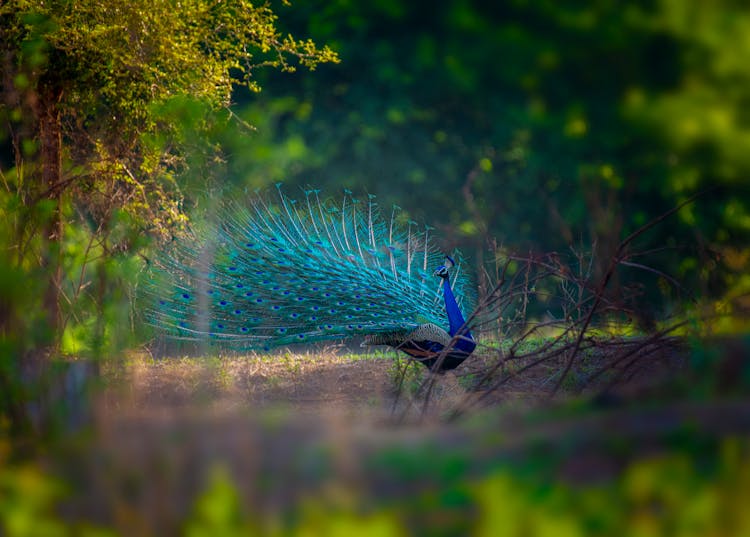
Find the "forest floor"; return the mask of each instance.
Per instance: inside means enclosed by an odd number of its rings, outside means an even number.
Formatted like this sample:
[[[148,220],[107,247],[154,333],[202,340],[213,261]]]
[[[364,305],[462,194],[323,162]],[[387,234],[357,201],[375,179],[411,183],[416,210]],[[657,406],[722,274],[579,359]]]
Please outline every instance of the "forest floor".
[[[694,433],[721,437],[750,431],[750,400],[745,396],[699,400],[684,396],[679,379],[698,385],[689,375],[689,350],[678,345],[665,347],[627,370],[629,375],[610,376],[606,391],[602,383],[582,389],[575,383],[610,358],[604,354],[589,356],[571,375],[560,394],[550,401],[548,393],[564,364],[563,359],[524,371],[522,363],[511,364],[519,373],[493,391],[478,389],[476,379],[492,356],[474,356],[453,373],[432,377],[417,363],[405,371],[395,353],[353,354],[342,348],[295,354],[155,358],[147,352],[128,355],[122,362],[105,366],[93,411],[94,432],[84,443],[70,448],[56,471],[76,491],[65,503],[65,516],[115,527],[124,535],[172,535],[209,482],[216,465],[226,470],[245,504],[260,512],[278,512],[313,498],[378,498],[396,501],[431,490],[436,475],[448,485],[481,476],[497,465],[514,465],[534,454],[538,468],[554,467],[553,476],[579,482],[612,478],[639,453]],[[457,408],[469,409],[459,421],[445,422]],[[729,388],[735,377],[729,369]],[[436,382],[428,393],[429,380]]]
[[[110,384],[111,389],[103,391],[104,402],[118,406],[118,411],[123,410],[142,413],[205,409],[221,412],[249,412],[265,410],[283,409],[308,415],[329,412],[347,411],[357,413],[378,407],[386,398],[392,387],[393,361],[383,357],[369,358],[324,351],[319,353],[264,355],[234,355],[206,358],[193,358],[189,357],[153,359],[147,354],[132,355]]]
[[[496,358],[491,354],[478,352],[456,370],[442,375],[432,375],[421,365],[401,359],[396,351],[355,354],[344,348],[331,347],[303,353],[281,352],[274,354],[235,354],[206,357],[155,357],[147,352],[130,354],[125,360],[104,372],[105,388],[100,395],[100,411],[112,417],[126,415],[165,415],[201,411],[252,415],[270,411],[308,417],[347,416],[361,422],[364,418],[395,423],[408,416],[410,422],[436,419],[440,421],[454,409],[468,405],[481,408],[503,407],[526,408],[548,403],[549,392],[564,365],[565,358],[555,359],[526,370],[524,366],[534,358],[508,363],[503,370],[508,377],[502,385],[489,390],[476,384]],[[576,381],[611,359],[605,351],[589,356],[574,368],[555,399],[559,401],[605,391],[607,395],[632,399],[659,386],[685,368],[687,360],[686,350],[679,345],[670,343],[608,387],[612,375],[605,375],[600,382],[581,390]]]

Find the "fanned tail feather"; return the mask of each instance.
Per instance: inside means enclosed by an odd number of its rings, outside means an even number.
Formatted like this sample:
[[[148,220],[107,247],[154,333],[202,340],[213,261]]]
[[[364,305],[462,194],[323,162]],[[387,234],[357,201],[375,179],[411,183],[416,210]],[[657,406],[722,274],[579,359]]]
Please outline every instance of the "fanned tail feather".
[[[226,217],[177,241],[153,262],[146,287],[149,304],[148,321],[174,338],[217,341],[237,349],[268,349],[275,346],[413,329],[423,323],[448,324],[439,284],[430,271],[442,262],[443,254],[433,246],[427,230],[417,233],[412,222],[401,226],[395,206],[389,221],[383,220],[372,195],[364,205],[347,193],[341,204],[321,200],[318,190],[308,190],[301,202],[288,197],[278,190],[278,201],[273,204],[260,195],[250,199],[248,207],[226,207]],[[465,301],[470,287],[463,272],[457,271],[452,288]]]

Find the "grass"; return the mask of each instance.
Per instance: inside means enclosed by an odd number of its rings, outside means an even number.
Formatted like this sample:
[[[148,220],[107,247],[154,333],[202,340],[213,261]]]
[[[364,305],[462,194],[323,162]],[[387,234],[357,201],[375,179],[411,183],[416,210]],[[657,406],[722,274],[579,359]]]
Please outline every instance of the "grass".
[[[617,382],[618,368],[607,368],[640,340],[636,338],[607,337],[598,342],[587,338],[580,347],[571,368],[561,383],[560,378],[575,338],[545,335],[505,341],[482,341],[473,355],[457,370],[436,378],[430,377],[425,368],[396,351],[377,348],[365,353],[354,352],[348,348],[332,345],[315,351],[295,352],[285,349],[274,353],[214,354],[204,357],[182,357],[155,359],[148,355],[130,355],[125,364],[141,382],[134,382],[145,404],[155,404],[151,385],[161,385],[160,399],[187,402],[191,396],[231,406],[267,406],[276,402],[312,408],[326,404],[326,398],[351,405],[395,409],[397,404],[407,404],[413,411],[428,404],[418,400],[434,398],[438,404],[437,415],[445,415],[450,404],[462,408],[497,404],[510,400],[543,401],[554,385],[559,384],[563,396],[595,391]]]

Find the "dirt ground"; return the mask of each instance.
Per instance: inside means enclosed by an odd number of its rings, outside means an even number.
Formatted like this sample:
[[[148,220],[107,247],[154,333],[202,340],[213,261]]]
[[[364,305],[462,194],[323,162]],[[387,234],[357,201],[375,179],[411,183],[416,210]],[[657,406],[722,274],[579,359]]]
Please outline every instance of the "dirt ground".
[[[327,412],[356,414],[380,409],[393,396],[392,361],[385,357],[379,358],[353,359],[350,355],[340,356],[331,352],[320,353],[265,355],[238,355],[209,358],[170,358],[154,359],[146,354],[131,355],[116,378],[111,378],[101,397],[105,412],[145,414],[194,411],[251,413],[263,410],[286,409],[297,414],[315,415]]]
[[[454,373],[438,376],[428,399],[418,387],[431,378],[421,365],[407,372],[401,385],[395,353],[355,355],[345,349],[327,349],[294,354],[156,358],[147,352],[131,354],[119,364],[107,366],[94,410],[94,432],[82,447],[72,447],[58,471],[76,491],[65,506],[66,516],[114,526],[124,535],[173,535],[218,465],[226,470],[246,504],[261,512],[278,510],[311,497],[373,494],[396,501],[409,495],[421,480],[406,478],[424,457],[450,468],[458,453],[465,463],[461,476],[482,475],[488,467],[524,456],[529,445],[562,458],[561,471],[576,480],[599,480],[616,474],[634,451],[630,446],[653,450],[654,439],[683,432],[686,416],[694,429],[722,435],[748,429],[746,399],[716,403],[668,402],[657,407],[640,404],[685,369],[685,354],[667,347],[604,381],[617,380],[606,392],[612,396],[582,415],[554,409],[538,413],[536,409],[549,403],[544,394],[559,373],[562,362],[550,362],[524,372],[522,363],[508,365],[519,374],[493,391],[483,391],[472,384],[486,363],[481,355],[472,357]],[[609,357],[593,355],[571,374],[572,381],[583,378]],[[453,410],[488,393],[487,397],[457,422],[445,423]],[[566,385],[564,396],[589,397],[572,383]],[[616,456],[604,455],[603,443],[622,447]],[[640,406],[630,407],[626,401],[638,401]]]
[[[200,413],[254,415],[277,411],[310,418],[334,415],[339,418],[347,416],[356,422],[367,420],[396,422],[433,419],[440,421],[456,409],[497,407],[527,408],[547,401],[550,390],[564,366],[564,358],[544,362],[528,369],[524,366],[533,359],[508,362],[502,369],[505,380],[501,385],[479,382],[497,357],[489,353],[477,353],[456,370],[442,375],[432,375],[421,365],[401,359],[395,351],[357,354],[343,348],[330,347],[296,353],[214,355],[209,357],[157,357],[146,351],[129,355],[104,373],[105,385],[100,394],[98,412],[104,421],[125,416],[163,416]],[[633,399],[673,378],[685,365],[685,352],[677,346],[665,345],[636,362],[624,361],[584,388],[583,380],[614,358],[604,351],[579,361],[558,395],[558,399],[602,392],[621,398]]]

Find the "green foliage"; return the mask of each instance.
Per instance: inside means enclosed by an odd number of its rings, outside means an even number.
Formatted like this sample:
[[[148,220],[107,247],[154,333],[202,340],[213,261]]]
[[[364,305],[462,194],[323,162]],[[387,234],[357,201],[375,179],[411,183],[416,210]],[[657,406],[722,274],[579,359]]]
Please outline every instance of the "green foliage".
[[[10,470],[6,469],[0,474],[3,500],[0,515],[5,535],[14,537],[29,536],[61,536],[66,535],[65,526],[55,518],[52,507],[60,495],[59,486],[33,467],[22,467]]]
[[[215,111],[229,106],[234,85],[243,84],[254,91],[261,90],[253,74],[262,66],[294,72],[296,64],[313,69],[318,63],[338,60],[328,47],[318,48],[310,41],[282,34],[277,28],[277,17],[267,5],[255,5],[245,1],[217,4],[201,0],[148,2],[81,0],[71,3],[39,2],[35,0],[13,0],[0,7],[0,17],[8,31],[4,33],[0,45],[12,61],[8,65],[13,84],[5,95],[5,112],[22,126],[40,112],[27,104],[31,99],[44,100],[44,92],[53,90],[58,97],[54,105],[61,118],[63,140],[78,201],[93,211],[113,202],[125,208],[143,224],[161,231],[183,219],[176,173],[194,164],[201,154],[208,163],[216,154],[209,140],[199,143],[218,122],[225,122]],[[31,136],[22,134],[21,141],[30,141]]]
[[[71,226],[60,245],[63,274],[61,293],[65,301],[61,329],[62,352],[69,354],[96,356],[109,353],[129,342],[128,332],[121,329],[130,325],[130,314],[127,307],[140,264],[127,250],[141,241],[130,226],[131,220],[123,213],[113,213],[106,236],[102,236],[86,226]],[[0,193],[0,215],[4,232],[0,237],[0,249],[16,254],[2,259],[2,275],[0,285],[5,310],[3,341],[16,351],[7,355],[7,359],[30,351],[38,345],[53,341],[53,335],[43,315],[42,301],[46,270],[36,263],[42,249],[41,238],[35,234],[32,222],[40,207],[35,207],[30,211],[18,208],[17,197]],[[67,210],[72,212],[74,207],[68,206]]]
[[[278,513],[261,513],[243,503],[234,482],[222,467],[216,467],[185,520],[184,535],[280,535],[418,535],[537,536],[542,537],[550,535],[581,536],[643,535],[650,536],[747,535],[750,523],[745,503],[750,490],[750,465],[746,442],[725,438],[712,462],[706,461],[701,454],[683,450],[636,458],[610,481],[598,480],[594,483],[552,482],[529,470],[534,460],[498,468],[478,478],[468,478],[459,454],[437,451],[434,459],[402,457],[406,452],[392,451],[388,467],[412,493],[396,502],[385,498],[367,498],[367,509],[359,508],[357,495],[324,494],[287,506],[283,517]],[[62,496],[60,484],[33,466],[6,465],[0,469],[0,491],[4,500],[0,506],[0,526],[9,537],[40,535],[114,535],[110,530],[61,521],[53,510]]]
[[[748,152],[744,149],[750,128],[741,103],[748,99],[748,52],[743,34],[750,12],[732,1],[702,4],[668,1],[623,5],[606,1],[545,3],[512,1],[497,3],[456,0],[436,6],[428,2],[340,3],[314,2],[301,8],[285,21],[293,30],[336,45],[343,62],[293,86],[271,72],[264,82],[271,95],[248,103],[242,117],[265,116],[264,129],[252,140],[252,163],[246,152],[233,150],[227,166],[234,184],[255,186],[268,179],[320,186],[333,193],[342,187],[375,193],[383,208],[397,202],[418,220],[439,225],[449,248],[459,243],[481,262],[492,238],[510,248],[566,251],[571,245],[594,244],[595,274],[603,272],[620,239],[692,194],[704,192],[697,201],[642,238],[637,249],[664,248],[641,260],[676,277],[687,288],[731,298],[725,309],[733,315],[746,309],[747,279]],[[611,285],[644,284],[654,310],[661,299],[675,298],[653,274],[631,267],[621,269]],[[289,143],[300,150],[280,152]]]
[[[65,489],[59,481],[51,477],[32,464],[13,464],[6,461],[5,444],[0,444],[0,519],[0,532],[8,537],[65,537],[69,536],[92,537],[110,537],[116,534],[106,529],[86,524],[72,525],[62,520],[56,512],[56,506],[65,494]]]
[[[184,535],[188,537],[199,537],[207,535],[218,537],[225,537],[247,535],[253,533],[250,526],[243,516],[240,506],[240,498],[226,470],[216,466],[211,474],[209,482],[204,493],[197,499],[192,513],[186,524]]]

